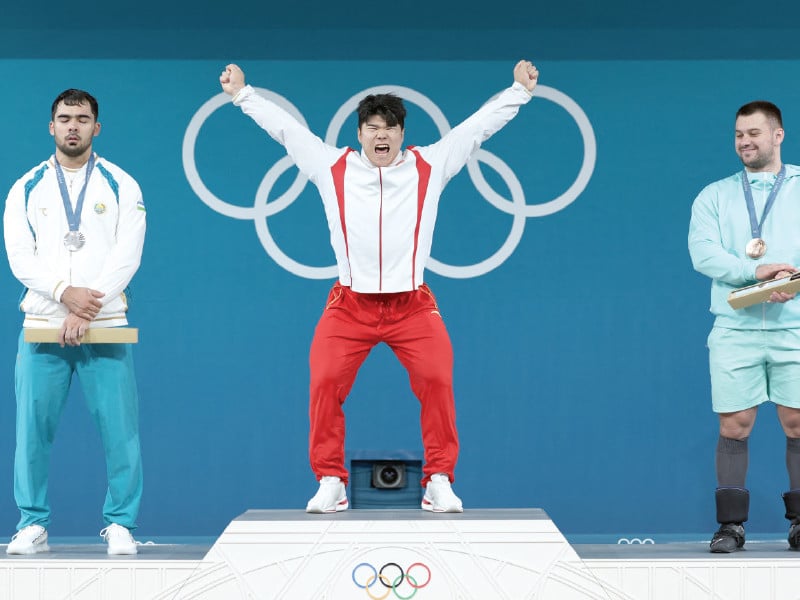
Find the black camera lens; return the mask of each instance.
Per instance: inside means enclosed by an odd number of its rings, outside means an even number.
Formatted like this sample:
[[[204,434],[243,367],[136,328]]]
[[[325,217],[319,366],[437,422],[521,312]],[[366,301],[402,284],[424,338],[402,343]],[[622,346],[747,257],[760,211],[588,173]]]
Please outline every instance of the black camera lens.
[[[372,487],[380,489],[396,489],[406,487],[406,468],[404,463],[391,461],[381,461],[373,464],[372,479]]]
[[[390,486],[395,485],[399,478],[399,474],[397,470],[392,466],[386,466],[382,468],[379,474],[379,478],[384,485]]]

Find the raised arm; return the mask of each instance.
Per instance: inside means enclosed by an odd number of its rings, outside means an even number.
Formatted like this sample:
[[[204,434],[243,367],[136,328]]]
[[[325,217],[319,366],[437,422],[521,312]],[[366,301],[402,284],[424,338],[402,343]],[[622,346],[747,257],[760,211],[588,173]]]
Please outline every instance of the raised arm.
[[[341,154],[341,150],[326,144],[293,116],[275,103],[257,94],[252,86],[246,84],[244,72],[236,64],[228,64],[220,75],[220,83],[224,92],[232,96],[233,103],[238,106],[275,140],[283,146],[300,171],[315,182],[318,176],[333,164]]]
[[[538,82],[539,72],[530,61],[521,60],[514,67],[513,72],[514,80],[513,84],[488,101],[469,117],[449,132],[438,142],[421,150],[423,155],[444,166],[443,175],[446,182],[453,177],[465,164],[482,143],[502,128],[517,115],[520,107],[531,100],[533,90]]]

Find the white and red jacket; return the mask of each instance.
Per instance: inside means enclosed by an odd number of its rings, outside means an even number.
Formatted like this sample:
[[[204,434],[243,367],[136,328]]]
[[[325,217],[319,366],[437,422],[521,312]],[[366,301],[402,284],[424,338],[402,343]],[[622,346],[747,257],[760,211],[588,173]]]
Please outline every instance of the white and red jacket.
[[[327,144],[279,106],[259,95],[248,84],[232,100],[274,139],[284,146],[300,171],[316,185],[323,201],[337,263],[340,283],[359,293],[389,293],[416,290],[423,282],[423,271],[429,257],[440,195],[447,182],[457,174],[483,142],[499,130],[516,115],[520,106],[531,100],[531,95],[523,85],[515,82],[434,144],[422,147],[409,146],[387,167],[375,167],[364,155],[349,148],[337,148]]]

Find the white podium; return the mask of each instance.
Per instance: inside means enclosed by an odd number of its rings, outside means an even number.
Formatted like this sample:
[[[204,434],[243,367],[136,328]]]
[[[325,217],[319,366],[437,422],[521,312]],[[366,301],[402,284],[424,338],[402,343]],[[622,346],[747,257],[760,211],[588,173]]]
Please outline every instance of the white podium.
[[[357,600],[361,599],[474,600],[605,600],[609,597],[544,511],[537,509],[505,509],[497,510],[469,510],[460,514],[437,514],[416,510],[353,510],[327,515],[310,515],[300,511],[272,510],[250,510],[232,521],[202,561],[194,575],[158,597],[165,599],[239,600]]]
[[[105,543],[61,544],[51,539],[51,553],[27,556],[8,556],[0,545],[0,600],[360,600],[372,598],[382,600],[678,600],[799,600],[800,553],[788,551],[783,533],[778,541],[747,541],[746,551],[727,555],[709,554],[708,541],[644,544],[569,544],[543,511],[536,509],[469,510],[462,514],[433,514],[411,510],[353,510],[331,515],[308,515],[301,511],[251,510],[232,521],[214,545],[142,543],[136,556],[107,556]]]

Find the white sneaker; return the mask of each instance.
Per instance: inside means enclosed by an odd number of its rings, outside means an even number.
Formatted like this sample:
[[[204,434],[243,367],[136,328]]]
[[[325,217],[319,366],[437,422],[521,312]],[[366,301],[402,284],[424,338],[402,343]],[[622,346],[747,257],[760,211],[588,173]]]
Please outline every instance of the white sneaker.
[[[101,531],[100,535],[108,544],[107,554],[111,555],[133,555],[137,554],[137,544],[133,537],[128,529],[118,524],[113,523]]]
[[[40,525],[30,525],[20,530],[12,537],[10,542],[7,547],[6,553],[12,555],[26,555],[44,552],[48,552],[50,549],[47,543],[48,539],[48,535],[46,529]]]
[[[442,473],[431,475],[420,507],[425,511],[438,512],[458,513],[463,512],[462,502],[453,492],[448,476]]]
[[[306,513],[329,513],[347,510],[349,506],[345,486],[339,477],[326,476],[321,478],[319,489],[313,498],[307,502]]]

